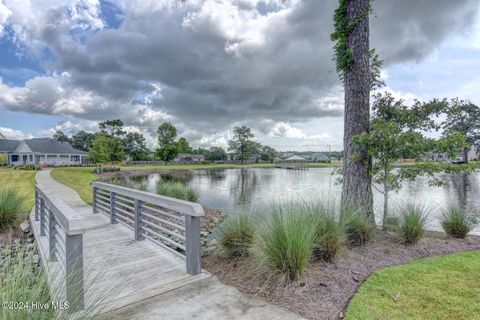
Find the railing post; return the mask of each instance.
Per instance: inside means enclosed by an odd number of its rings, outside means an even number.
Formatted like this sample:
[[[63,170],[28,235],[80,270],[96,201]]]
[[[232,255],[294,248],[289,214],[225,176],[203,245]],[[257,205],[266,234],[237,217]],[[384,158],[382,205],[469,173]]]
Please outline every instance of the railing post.
[[[40,234],[41,236],[45,236],[46,235],[45,230],[45,206],[43,197],[41,197],[40,200]]]
[[[185,229],[186,237],[186,265],[187,273],[191,275],[195,275],[201,273],[201,253],[200,230],[200,222],[201,218],[196,216],[185,215],[186,223]]]
[[[49,257],[50,261],[53,261],[55,257],[55,253],[54,255],[56,249],[55,244],[56,239],[55,236],[56,232],[55,225],[56,223],[54,215],[52,211],[50,211],[49,214],[49,232],[48,236],[49,252]]]
[[[39,221],[39,211],[40,207],[39,202],[39,195],[38,188],[36,185],[35,190],[35,221]]]
[[[73,312],[84,308],[84,290],[83,267],[83,236],[81,233],[76,235],[66,235],[65,249],[66,253],[65,261],[66,265],[66,298],[69,303],[69,312]]]
[[[110,194],[110,223],[113,224],[117,223],[116,219],[115,218],[115,193],[112,191]]]
[[[93,187],[93,214],[94,214],[98,213],[97,204],[97,197],[98,189],[97,187]]]
[[[142,227],[141,217],[141,213],[142,201],[137,199],[135,199],[135,206],[134,210],[135,220],[135,239],[138,240],[143,240],[144,238],[142,235],[142,231],[141,227]]]

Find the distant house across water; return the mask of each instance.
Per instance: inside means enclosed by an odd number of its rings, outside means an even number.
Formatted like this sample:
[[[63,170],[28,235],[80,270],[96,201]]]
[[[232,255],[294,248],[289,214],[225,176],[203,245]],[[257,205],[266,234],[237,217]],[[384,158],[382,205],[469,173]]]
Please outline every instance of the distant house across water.
[[[190,154],[182,153],[178,155],[176,159],[174,159],[174,162],[201,162],[205,160],[204,155],[200,154]]]
[[[7,163],[13,165],[31,164],[40,165],[49,165],[53,166],[60,165],[80,165],[86,163],[87,153],[83,151],[75,149],[68,143],[59,141],[49,138],[39,138],[19,140],[10,140],[0,134],[0,154],[7,154]]]

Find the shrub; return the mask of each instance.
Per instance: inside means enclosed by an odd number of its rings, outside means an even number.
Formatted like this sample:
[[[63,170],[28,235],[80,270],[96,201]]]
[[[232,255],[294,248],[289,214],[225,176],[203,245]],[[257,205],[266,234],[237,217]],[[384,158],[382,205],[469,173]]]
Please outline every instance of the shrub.
[[[23,210],[24,197],[19,194],[17,190],[11,189],[4,189],[0,191],[0,229],[5,229],[13,225],[17,220],[18,216]]]
[[[400,219],[396,216],[388,216],[386,222],[386,229],[389,231],[398,231],[400,226]]]
[[[25,165],[20,165],[17,167],[16,168],[20,170],[41,170],[41,167],[37,165],[31,164],[23,164]]]
[[[464,239],[466,236],[472,229],[475,224],[475,220],[469,217],[463,209],[459,207],[455,207],[451,206],[443,212],[441,223],[442,227],[447,234],[452,237]]]
[[[95,170],[96,173],[109,172],[115,172],[120,171],[120,167],[114,166],[97,166]]]
[[[256,221],[252,215],[244,213],[241,213],[229,216],[219,227],[219,242],[226,255],[230,257],[237,256],[235,257],[247,256],[253,243],[256,227]]]
[[[274,207],[270,215],[267,216],[267,220],[265,226],[259,231],[259,246],[258,254],[268,268],[283,279],[289,281],[293,281],[299,278],[303,273],[312,254],[316,231],[316,223],[312,223],[312,215],[309,207],[301,203],[291,203],[281,207]]]
[[[184,200],[191,201],[197,201],[198,197],[197,191],[193,188],[183,183],[176,181],[166,181],[160,182],[157,186],[157,194]]]
[[[322,214],[318,220],[316,224],[317,228],[316,227],[315,250],[315,254],[320,258],[328,262],[333,262],[337,254],[342,246],[342,229],[336,221],[334,216],[331,212],[330,214]]]
[[[351,204],[345,203],[341,207],[341,221],[345,234],[347,242],[351,245],[358,246],[365,245],[372,238],[375,228],[374,224],[370,221],[368,219],[362,209],[360,209]]]
[[[412,203],[407,203],[402,206],[400,210],[402,218],[402,223],[400,227],[400,232],[406,244],[416,244],[422,238],[424,234],[424,230],[426,223],[428,215],[428,208],[424,205]]]

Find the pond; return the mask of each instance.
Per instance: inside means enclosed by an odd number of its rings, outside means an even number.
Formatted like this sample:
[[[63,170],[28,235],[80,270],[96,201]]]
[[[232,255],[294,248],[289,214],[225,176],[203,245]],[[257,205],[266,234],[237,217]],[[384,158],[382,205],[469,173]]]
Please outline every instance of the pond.
[[[332,175],[334,168],[310,168],[306,170],[291,170],[272,168],[244,168],[242,169],[215,169],[188,171],[173,171],[169,173],[158,173],[141,176],[132,176],[117,178],[113,182],[119,184],[127,184],[155,192],[157,184],[164,180],[177,180],[188,184],[198,191],[198,200],[202,205],[229,213],[244,211],[255,213],[261,213],[267,210],[272,203],[284,201],[288,199],[331,199],[340,200],[341,186],[337,182],[337,176]],[[442,209],[453,204],[462,206],[471,214],[480,214],[480,175],[453,175],[443,174],[439,176],[445,184],[441,187],[429,186],[427,178],[420,178],[413,182],[405,182],[402,189],[397,193],[391,193],[391,209],[400,203],[411,200],[427,205],[432,211],[429,217],[428,229],[441,230],[439,219]],[[378,223],[382,214],[383,206],[383,195],[374,190],[374,201],[375,213]],[[474,233],[480,233],[478,226]]]

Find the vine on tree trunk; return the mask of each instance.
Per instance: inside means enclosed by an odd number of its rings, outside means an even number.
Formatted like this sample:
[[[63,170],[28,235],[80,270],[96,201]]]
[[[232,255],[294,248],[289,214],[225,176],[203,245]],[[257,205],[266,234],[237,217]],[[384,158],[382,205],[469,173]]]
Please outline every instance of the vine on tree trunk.
[[[331,40],[336,42],[334,49],[335,53],[334,60],[336,63],[336,69],[341,79],[343,79],[344,72],[351,71],[353,65],[352,48],[348,47],[347,42],[348,38],[361,20],[372,11],[372,0],[369,0],[368,10],[364,13],[360,14],[352,20],[348,17],[347,8],[349,1],[355,1],[353,0],[339,0],[339,5],[334,14],[334,26],[335,30],[331,35]],[[383,62],[373,48],[369,53],[370,61],[371,83],[371,89],[376,89],[384,86],[386,84],[380,78],[380,70]]]

